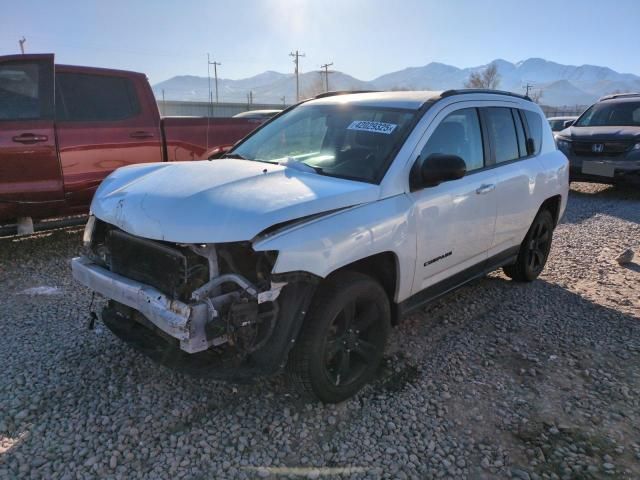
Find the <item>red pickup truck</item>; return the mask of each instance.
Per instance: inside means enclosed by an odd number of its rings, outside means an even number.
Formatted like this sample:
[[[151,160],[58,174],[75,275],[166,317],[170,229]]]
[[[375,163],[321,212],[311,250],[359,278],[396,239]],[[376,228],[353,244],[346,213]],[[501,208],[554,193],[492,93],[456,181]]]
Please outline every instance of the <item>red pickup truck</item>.
[[[155,99],[145,74],[125,71],[54,64],[54,54],[0,56],[0,224],[21,217],[42,218],[87,212],[97,185],[114,169],[128,164],[165,161],[181,161],[213,158],[257,127],[263,120],[236,118],[160,117]]]

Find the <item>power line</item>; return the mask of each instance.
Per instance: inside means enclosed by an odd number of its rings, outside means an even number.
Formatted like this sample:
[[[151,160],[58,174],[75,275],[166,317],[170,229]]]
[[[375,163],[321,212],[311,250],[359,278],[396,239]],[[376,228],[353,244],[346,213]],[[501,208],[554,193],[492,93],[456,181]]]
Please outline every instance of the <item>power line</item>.
[[[301,57],[305,57],[304,53],[301,54],[297,49],[294,54],[294,52],[290,52],[289,56],[294,57],[295,70],[296,82],[296,101],[298,102],[300,101],[299,84],[299,58]]]
[[[332,63],[329,63],[321,65],[321,68],[324,69],[325,83],[325,91],[328,92],[329,90],[329,79],[328,75],[331,73],[335,73],[333,72],[328,70],[328,67],[333,65],[333,61]]]

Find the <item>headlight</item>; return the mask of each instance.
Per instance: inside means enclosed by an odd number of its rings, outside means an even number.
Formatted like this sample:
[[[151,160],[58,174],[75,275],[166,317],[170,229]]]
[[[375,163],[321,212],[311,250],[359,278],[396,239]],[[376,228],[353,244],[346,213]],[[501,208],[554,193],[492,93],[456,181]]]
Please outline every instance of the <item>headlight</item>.
[[[640,150],[640,143],[636,143],[632,148],[632,150]]]
[[[91,243],[92,238],[95,226],[95,215],[90,215],[84,231],[83,238],[83,244],[85,247],[89,247]]]
[[[559,138],[558,139],[557,137],[556,142],[558,149],[565,153],[570,151],[571,149],[571,142],[567,140]]]

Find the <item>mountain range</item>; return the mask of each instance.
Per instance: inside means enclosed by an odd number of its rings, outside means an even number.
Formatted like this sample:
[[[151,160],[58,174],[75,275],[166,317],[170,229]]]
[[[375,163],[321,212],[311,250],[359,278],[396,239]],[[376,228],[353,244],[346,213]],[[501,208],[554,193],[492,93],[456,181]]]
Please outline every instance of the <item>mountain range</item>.
[[[533,85],[533,93],[541,92],[540,103],[552,106],[589,105],[605,94],[617,92],[640,91],[640,76],[619,73],[607,67],[588,65],[577,66],[565,65],[539,58],[531,58],[515,63],[500,59],[495,60],[500,78],[500,89],[522,93],[526,84]],[[372,80],[364,81],[339,71],[329,73],[329,90],[444,90],[454,88],[462,88],[472,72],[483,70],[488,65],[466,68],[461,68],[441,63],[432,62],[424,66],[407,68],[380,76]],[[247,102],[247,95],[252,91],[253,103],[270,104],[292,104],[295,99],[295,79],[293,74],[267,71],[255,76],[239,80],[218,79],[219,96],[220,102]],[[152,86],[157,98],[162,99],[163,89],[166,100],[197,101],[207,101],[210,83],[207,77],[191,76],[176,76]],[[300,96],[305,98],[324,91],[324,75],[317,71],[300,73]],[[211,79],[212,91],[215,80]]]

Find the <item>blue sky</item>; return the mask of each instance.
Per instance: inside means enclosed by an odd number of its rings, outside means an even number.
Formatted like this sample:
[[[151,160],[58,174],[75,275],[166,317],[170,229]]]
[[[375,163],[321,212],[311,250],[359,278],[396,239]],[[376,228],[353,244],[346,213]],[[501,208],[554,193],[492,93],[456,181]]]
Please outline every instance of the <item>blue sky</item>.
[[[146,72],[153,84],[179,74],[207,75],[206,55],[209,51],[222,65],[218,73],[224,78],[243,78],[268,70],[291,72],[293,67],[288,53],[297,48],[307,56],[301,60],[301,71],[317,70],[322,63],[334,61],[334,68],[365,80],[409,66],[418,66],[437,61],[461,67],[482,65],[496,58],[516,61],[531,57],[540,57],[562,63],[604,65],[621,72],[640,74],[638,27],[640,19],[640,0],[484,0],[217,0],[147,1],[125,0],[44,1],[22,0],[4,3],[0,17],[0,55],[18,52],[18,38],[25,35],[27,53],[55,52],[59,63],[112,67]]]

